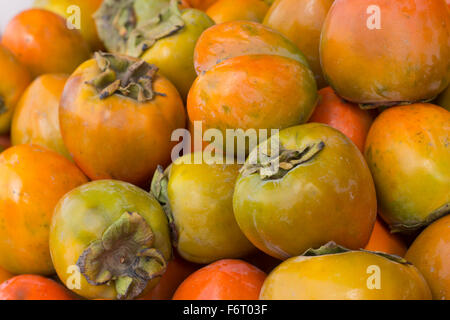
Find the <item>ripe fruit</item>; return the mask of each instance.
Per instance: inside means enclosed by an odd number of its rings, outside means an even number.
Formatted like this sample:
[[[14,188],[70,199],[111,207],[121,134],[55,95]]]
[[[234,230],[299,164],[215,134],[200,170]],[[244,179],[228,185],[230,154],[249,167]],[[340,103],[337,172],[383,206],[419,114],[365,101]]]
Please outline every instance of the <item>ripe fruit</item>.
[[[14,275],[10,273],[4,269],[0,267],[0,284],[9,279],[13,277]]]
[[[235,217],[241,229],[250,241],[261,250],[272,256],[283,260],[303,253],[309,248],[318,247],[330,241],[335,241],[353,249],[359,249],[367,244],[375,222],[377,210],[375,190],[370,172],[362,155],[353,143],[339,131],[321,124],[308,124],[294,127],[280,131],[279,140],[275,136],[262,144],[251,153],[237,181],[233,200]],[[259,152],[268,153],[268,157],[257,156]]]
[[[406,255],[407,248],[405,244],[401,238],[397,235],[391,233],[389,229],[384,223],[381,219],[377,219],[369,242],[364,249],[370,251],[377,252],[381,252],[402,257]]]
[[[175,85],[183,99],[186,99],[189,89],[196,77],[193,61],[193,55],[196,42],[203,31],[214,24],[210,17],[200,10],[191,9],[179,10],[176,0],[129,1],[125,0],[105,0],[96,17],[96,21],[100,36],[110,52],[124,54],[134,57],[138,57],[151,64],[157,65],[163,75]],[[129,11],[129,15],[122,14]]]
[[[249,129],[282,129],[306,122],[310,117],[317,103],[317,89],[312,72],[303,64],[291,59],[279,56],[269,55],[248,55],[225,60],[197,78],[192,87],[188,99],[187,106],[190,122],[201,121],[205,131],[212,128],[220,130],[225,138],[227,129],[241,129],[245,131]]]
[[[67,28],[65,20],[60,16],[50,11],[39,9],[31,9],[22,12],[15,16],[8,24],[3,35],[2,44],[12,51],[20,62],[24,64],[30,71],[33,77],[48,73],[71,73],[80,64],[89,58],[90,52],[89,45],[82,37],[78,30],[71,30]]]
[[[176,291],[173,300],[258,300],[261,287],[267,275],[257,268],[245,262],[238,260],[221,260],[203,268],[194,273],[185,280]]]
[[[190,5],[191,7],[196,8],[201,10],[205,10],[218,0],[186,0]]]
[[[276,55],[282,56],[293,59],[308,66],[306,59],[300,51],[294,44],[277,32],[258,23],[247,21],[234,21],[216,25],[204,31],[197,42],[194,54],[194,62],[196,70],[199,75],[207,71],[224,60],[240,56],[257,54]]]
[[[444,1],[414,0],[399,0],[395,1],[377,0],[362,0],[358,1],[336,0],[330,11],[324,24],[321,40],[321,62],[326,79],[341,97],[352,102],[371,105],[369,107],[398,105],[402,102],[418,102],[433,99],[450,84],[450,17]]]
[[[261,300],[431,300],[430,290],[424,278],[414,266],[401,259],[364,251],[350,251],[334,244],[329,244],[317,250],[308,250],[304,256],[292,258],[284,262],[271,273],[265,282],[260,295]]]
[[[104,0],[34,0],[34,6],[37,7],[52,11],[62,16],[66,19],[69,19],[69,23],[75,24],[79,18],[80,27],[80,31],[85,40],[88,42],[92,50],[100,50],[104,47],[98,37],[95,22],[92,16],[102,3]],[[78,9],[81,17],[73,19],[73,17],[78,13]]]
[[[235,0],[218,0],[207,9],[206,13],[214,20],[216,24],[220,24],[225,22],[234,21],[247,21],[262,22],[266,14],[269,9],[269,5],[263,0],[240,0],[238,6]]]
[[[327,85],[323,75],[320,63],[319,47],[320,43],[320,38],[323,24],[329,10],[334,0],[280,0],[272,5],[264,20],[264,24],[271,28],[279,31],[299,47],[299,49],[304,53],[308,60],[315,75],[319,88],[323,88]]]
[[[171,158],[171,151],[174,144],[171,140],[172,132],[179,128],[184,128],[186,120],[184,107],[181,98],[173,85],[165,78],[157,74],[157,68],[140,60],[122,56],[103,53],[96,55],[96,59],[88,61],[81,65],[67,81],[60,103],[59,116],[62,136],[65,144],[77,164],[92,180],[109,179],[116,179],[144,186],[148,185],[155,170],[158,165],[169,165]],[[113,79],[107,77],[114,73]]]
[[[0,44],[0,120],[0,135],[6,134],[9,130],[14,109],[22,93],[31,81],[31,77],[28,71],[14,56],[7,48]]]
[[[35,275],[21,275],[10,279],[2,284],[0,284],[0,300],[74,300],[74,297],[61,285],[50,279]]]
[[[210,164],[205,154],[201,164],[193,163],[202,153],[187,155],[176,160],[164,174],[160,168],[153,180],[152,189],[153,195],[165,206],[169,216],[173,218],[173,222],[176,232],[175,245],[180,255],[185,259],[192,262],[206,264],[222,259],[243,257],[255,250],[253,246],[242,233],[234,218],[232,201],[235,182],[239,174],[240,166],[235,164]]]
[[[444,109],[430,104],[414,104],[414,105],[394,107],[383,112],[375,121],[368,135],[365,154],[375,182],[379,207],[379,213],[394,231],[401,231],[414,230],[427,225],[449,212],[450,196],[450,168],[449,164],[450,154],[449,142],[450,138],[450,113]]]
[[[430,287],[434,300],[450,300],[450,215],[448,215],[435,222],[422,232],[409,249],[406,255],[406,259],[414,264],[424,276]]]
[[[367,135],[373,122],[373,117],[367,110],[363,110],[357,105],[346,102],[336,95],[332,88],[328,87],[319,91],[320,101],[309,121],[312,122],[324,123],[340,131],[350,138],[360,150],[363,153]]]
[[[33,144],[43,146],[60,154],[71,160],[71,157],[64,144],[62,138],[59,123],[59,101],[68,77],[68,76],[60,74],[47,74],[39,77],[30,85],[22,96],[16,108],[14,115],[11,133],[11,137],[13,145],[28,144]]]
[[[56,206],[50,229],[50,249],[54,266],[61,281],[78,294],[89,299],[132,299],[145,294],[157,284],[161,276],[165,273],[168,261],[171,257],[171,246],[169,228],[165,214],[158,202],[148,193],[128,183],[109,180],[103,180],[86,184],[67,193]],[[71,282],[78,276],[78,286]]]
[[[167,269],[157,285],[149,292],[147,294],[140,298],[140,300],[171,300],[175,292],[181,283],[190,275],[194,272],[199,269],[198,265],[187,262],[175,254],[173,259],[168,262]]]
[[[12,147],[0,154],[0,266],[12,273],[17,274],[30,273],[34,274],[49,275],[54,272],[48,245],[50,223],[55,205],[64,194],[87,181],[82,172],[68,160],[56,153],[37,146],[23,145]]]

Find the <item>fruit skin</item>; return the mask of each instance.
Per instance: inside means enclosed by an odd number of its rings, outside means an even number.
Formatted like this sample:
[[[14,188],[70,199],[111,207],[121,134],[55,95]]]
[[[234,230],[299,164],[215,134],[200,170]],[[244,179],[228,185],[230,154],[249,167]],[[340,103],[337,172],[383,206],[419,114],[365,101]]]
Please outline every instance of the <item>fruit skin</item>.
[[[65,145],[73,157],[78,166],[93,180],[112,179],[122,180],[139,186],[148,184],[155,170],[158,165],[166,165],[170,163],[171,151],[175,143],[171,142],[171,135],[174,130],[185,127],[186,118],[185,111],[181,98],[173,85],[164,76],[157,76],[153,84],[154,90],[164,95],[158,95],[152,100],[144,103],[140,103],[132,99],[115,94],[103,100],[99,99],[96,89],[85,82],[99,75],[100,71],[95,60],[89,60],[81,65],[68,80],[60,102],[59,115],[61,131]]]
[[[68,290],[61,285],[54,281],[38,275],[20,275],[9,280],[0,285],[0,300],[75,300]]]
[[[373,122],[373,118],[369,111],[363,110],[357,105],[345,101],[335,94],[335,93],[331,87],[320,89],[319,94],[321,98],[314,112],[309,121],[326,124],[342,132],[354,142],[361,152],[364,152],[364,149],[367,135]]]
[[[308,60],[315,75],[319,88],[324,88],[327,84],[322,72],[320,61],[319,49],[322,27],[328,12],[334,0],[277,0],[271,7],[264,20],[263,24],[271,28],[279,31],[299,47],[299,49],[304,53]]]
[[[71,73],[80,64],[85,60],[89,59],[90,53],[89,45],[82,37],[78,30],[69,30],[66,25],[66,21],[60,16],[50,11],[39,9],[29,9],[18,14],[8,24],[4,32],[2,40],[2,44],[12,51],[20,62],[24,64],[30,71],[33,77],[46,73]]]
[[[449,85],[450,77],[450,17],[443,1],[409,0],[390,1],[386,0],[364,0],[356,2],[343,0],[336,0],[329,13],[323,27],[320,51],[322,67],[327,80],[340,96],[355,103],[380,105],[394,105],[400,102],[418,102],[433,99]],[[379,6],[381,13],[381,29],[368,28],[372,14],[367,14],[368,6]]]
[[[4,269],[0,267],[0,284],[13,277],[15,276]]]
[[[220,130],[226,138],[226,129],[282,129],[306,122],[310,117],[318,101],[317,89],[312,72],[303,64],[291,59],[279,56],[269,55],[249,55],[228,59],[215,66],[210,70],[197,78],[192,87],[188,97],[187,107],[190,121],[203,121],[205,131],[211,128]]]
[[[201,269],[190,276],[181,284],[174,295],[173,300],[258,300],[260,290],[267,275],[257,268],[245,262],[238,260],[222,260],[214,263]]]
[[[218,0],[186,0],[186,1],[191,7],[196,8],[201,10],[205,10],[217,1]]]
[[[438,105],[444,108],[448,111],[450,111],[450,86],[437,98],[438,99],[434,102]]]
[[[70,6],[78,6],[80,9],[80,21],[81,27],[80,31],[85,40],[89,43],[90,47],[94,51],[103,49],[103,45],[98,37],[95,23],[92,17],[104,0],[34,0],[34,7],[36,7],[48,10],[58,14],[62,16],[66,19],[72,16],[73,12],[67,13]]]
[[[260,300],[266,300],[431,300],[430,290],[425,280],[418,270],[412,265],[398,263],[381,256],[368,252],[351,251],[346,253],[309,257],[302,256],[289,259],[276,268],[268,277],[261,291]],[[381,285],[380,289],[372,290],[368,288],[369,278],[375,274],[369,271],[369,266],[378,266],[380,269]]]
[[[198,265],[185,261],[176,254],[175,254],[173,259],[168,263],[167,271],[165,273],[161,278],[158,284],[150,292],[143,296],[140,300],[171,300],[174,294],[179,286],[186,278],[199,269]]]
[[[377,219],[369,242],[364,249],[370,251],[379,252],[383,252],[388,254],[395,255],[402,257],[406,255],[407,248],[405,244],[401,238],[397,235],[390,233],[389,229],[381,219]]]
[[[167,191],[170,205],[178,235],[177,250],[184,259],[192,262],[206,264],[222,259],[244,257],[255,250],[254,246],[246,239],[236,222],[233,211],[233,193],[236,180],[239,174],[240,165],[234,164],[208,164],[204,162],[200,164],[185,164],[184,161],[194,163],[194,159],[199,154],[191,154],[176,160],[171,167]]]
[[[71,162],[58,154],[38,146],[22,145],[12,147],[0,154],[0,266],[12,273],[17,274],[28,273],[32,274],[51,275],[54,271],[48,246],[49,231],[51,219],[55,205],[64,194],[87,181],[83,173]]]
[[[76,265],[78,259],[83,252],[92,242],[101,238],[106,229],[125,212],[135,212],[141,215],[151,227],[155,238],[155,248],[161,251],[165,258],[169,260],[171,256],[171,246],[169,229],[166,216],[157,201],[148,193],[130,184],[118,181],[104,180],[89,183],[73,190],[65,195],[56,206],[50,229],[50,250],[54,266],[59,277],[64,284],[70,281],[71,274],[67,273],[70,266]],[[81,275],[80,289],[73,289],[75,293],[89,299],[115,299],[117,294],[114,286],[108,285],[93,286],[87,282],[85,277]],[[149,281],[148,289],[154,287],[159,279]]]
[[[59,74],[46,74],[39,77],[29,86],[20,99],[15,111],[11,131],[11,137],[13,145],[28,144],[40,145],[60,154],[71,160],[71,157],[63,142],[59,125],[59,101],[68,77],[67,75]]]
[[[207,9],[206,13],[214,20],[216,24],[220,24],[225,22],[234,21],[247,21],[262,22],[266,14],[269,9],[269,5],[263,0],[240,0],[238,6],[235,0],[218,0]]]
[[[233,206],[236,219],[241,229],[247,237],[257,248],[274,257],[282,260],[301,254],[310,248],[322,246],[331,240],[353,249],[359,249],[367,244],[375,222],[377,210],[375,190],[370,172],[361,153],[349,139],[337,130],[322,124],[305,124],[280,131],[280,142],[286,149],[295,150],[321,140],[325,145],[324,149],[307,163],[296,167],[280,179],[263,181],[259,174],[241,175],[237,181],[233,201]],[[249,160],[257,149],[250,154]]]
[[[367,138],[365,156],[375,181],[379,206],[379,212],[383,219],[396,231],[401,231],[405,229],[416,229],[436,218],[432,213],[450,202],[450,167],[447,162],[450,157],[450,148],[448,144],[450,137],[450,113],[444,109],[430,104],[415,104],[407,106],[398,106],[384,111],[374,122]]]
[[[431,225],[420,234],[409,249],[406,255],[406,259],[414,264],[423,275],[429,284],[434,300],[450,300],[450,215],[447,215]]]
[[[3,79],[0,82],[0,135],[7,133],[9,131],[14,109],[21,95],[31,81],[31,77],[28,71],[7,48],[0,44],[0,79]]]
[[[149,63],[157,65],[163,75],[169,79],[175,86],[178,90],[183,99],[186,99],[190,88],[196,77],[196,73],[194,68],[193,57],[195,45],[202,32],[215,24],[211,18],[201,11],[193,9],[187,9],[182,11],[182,18],[185,22],[185,27],[173,35],[159,40],[140,57]]]
[[[278,55],[293,59],[308,66],[306,59],[302,53],[295,45],[282,35],[275,31],[258,23],[247,21],[232,21],[225,23],[213,26],[202,33],[196,45],[194,56],[194,62],[197,74],[201,74],[209,70],[214,66],[227,59],[235,57],[255,54]]]

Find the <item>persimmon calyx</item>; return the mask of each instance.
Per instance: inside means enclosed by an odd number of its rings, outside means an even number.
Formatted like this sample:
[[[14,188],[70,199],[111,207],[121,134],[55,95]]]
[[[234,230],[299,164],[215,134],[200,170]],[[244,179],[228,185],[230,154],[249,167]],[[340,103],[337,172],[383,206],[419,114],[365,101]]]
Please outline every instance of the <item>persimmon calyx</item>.
[[[171,166],[169,166],[165,171],[162,166],[158,166],[152,179],[151,188],[150,192],[162,206],[167,216],[171,232],[172,243],[176,248],[178,241],[178,233],[177,233],[173,216],[172,209],[171,210],[168,194],[168,185]]]
[[[394,233],[402,233],[415,232],[418,230],[428,226],[429,225],[450,213],[450,201],[432,212],[422,221],[410,223],[404,223],[394,224],[390,226],[391,232]]]
[[[99,99],[105,99],[116,93],[133,99],[141,103],[153,100],[158,93],[153,91],[153,81],[158,71],[157,67],[142,60],[132,59],[124,56],[101,52],[97,52],[95,55],[96,62],[101,72],[97,77],[87,82],[89,84],[95,87],[99,93]]]
[[[0,115],[1,115],[7,112],[8,110],[5,103],[4,98],[3,100],[2,96],[0,96]]]
[[[294,150],[286,149],[281,143],[278,150],[275,155],[267,154],[263,154],[264,158],[258,155],[258,152],[252,154],[246,164],[242,168],[240,172],[243,178],[255,174],[259,174],[262,180],[276,180],[282,178],[292,170],[300,165],[308,162],[315,158],[325,147],[325,143],[321,141],[317,142],[311,143],[298,150]],[[251,161],[253,157],[258,157],[255,161]]]
[[[365,252],[377,255],[395,262],[403,264],[412,264],[400,256],[379,252],[370,251],[362,249],[358,250],[351,250],[339,245],[332,241],[328,243],[317,249],[312,248],[307,250],[302,256],[309,257],[338,254],[350,252]]]
[[[159,40],[169,36],[177,32],[184,27],[185,23],[181,16],[177,0],[172,0],[169,2],[166,0],[105,0],[99,10],[95,13],[94,17],[97,25],[99,36],[109,51],[125,54],[134,57],[139,57]]]
[[[145,289],[149,281],[162,276],[165,272],[167,267],[167,262],[162,253],[154,247],[154,235],[151,228],[142,216],[137,213],[130,213],[125,213],[105,231],[101,239],[93,242],[89,246],[81,255],[77,261],[77,265],[89,284],[97,286],[114,283],[117,293],[117,299],[133,299],[139,296]]]

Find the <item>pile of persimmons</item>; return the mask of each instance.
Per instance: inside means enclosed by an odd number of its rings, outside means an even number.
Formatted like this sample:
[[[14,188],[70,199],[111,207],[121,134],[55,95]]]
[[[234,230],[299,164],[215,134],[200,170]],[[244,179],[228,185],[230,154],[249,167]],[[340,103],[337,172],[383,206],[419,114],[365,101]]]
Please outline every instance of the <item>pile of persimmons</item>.
[[[450,298],[450,11],[450,0],[433,0],[36,0],[34,6],[12,17],[0,40],[0,299],[99,300],[122,299],[230,300],[341,299],[445,300]],[[252,145],[246,139],[249,132],[267,132]],[[207,135],[212,130],[225,138],[219,144]],[[175,133],[191,138],[181,149]],[[233,143],[243,137],[244,148],[234,147]],[[230,147],[244,158],[229,157]]]

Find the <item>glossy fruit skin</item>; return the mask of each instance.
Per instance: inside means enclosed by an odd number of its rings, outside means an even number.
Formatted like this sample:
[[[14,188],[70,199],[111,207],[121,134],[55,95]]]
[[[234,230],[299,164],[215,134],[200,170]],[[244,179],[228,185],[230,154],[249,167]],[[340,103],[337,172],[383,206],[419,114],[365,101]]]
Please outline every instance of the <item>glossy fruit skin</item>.
[[[15,276],[4,269],[0,267],[0,284],[13,277]]]
[[[237,260],[221,260],[199,270],[186,279],[180,286],[174,295],[173,300],[258,300],[260,290],[267,275],[257,268],[243,261]]]
[[[207,9],[206,13],[214,20],[216,24],[220,24],[225,22],[234,21],[247,21],[262,22],[266,14],[269,9],[269,5],[263,0],[240,0],[238,6],[235,0],[218,0]]]
[[[90,57],[90,47],[77,30],[69,30],[66,25],[66,21],[60,16],[50,11],[39,9],[31,9],[22,12],[15,16],[8,24],[3,35],[2,44],[12,51],[20,62],[24,64],[30,71],[33,77],[46,73],[70,73],[74,71],[77,66]]]
[[[267,300],[431,300],[430,290],[425,280],[418,270],[412,265],[399,263],[369,252],[353,252],[310,257],[295,257],[284,262],[269,275],[261,291],[260,300]],[[368,288],[368,279],[374,272],[368,272],[370,266],[376,266],[380,267],[381,284],[380,289],[372,290]]]
[[[196,8],[201,10],[205,10],[209,8],[212,4],[213,4],[218,0],[186,0],[186,1],[191,7]]]
[[[293,59],[308,66],[306,59],[302,53],[295,45],[282,35],[275,31],[258,23],[247,21],[232,21],[225,23],[216,25],[211,27],[202,33],[196,45],[194,56],[194,62],[196,70],[199,75],[209,70],[216,65],[225,60],[235,57],[255,54],[276,55],[282,56]]]
[[[65,145],[78,165],[91,180],[112,179],[120,180],[143,186],[149,183],[157,165],[168,165],[170,161],[172,148],[175,144],[171,141],[171,135],[174,130],[185,127],[186,118],[183,103],[175,87],[165,77],[157,76],[153,85],[154,90],[165,95],[157,95],[153,100],[143,103],[139,103],[132,99],[115,94],[101,101],[94,87],[85,83],[98,75],[100,71],[95,60],[89,60],[80,66],[68,80],[61,99],[59,113],[61,131]]]
[[[36,7],[48,10],[58,14],[62,16],[66,19],[71,17],[75,12],[69,10],[71,6],[78,6],[80,9],[80,31],[85,40],[89,43],[90,47],[94,51],[103,49],[103,45],[98,37],[95,23],[92,17],[104,0],[34,0],[34,6]]]
[[[28,273],[46,275],[53,274],[54,270],[50,256],[48,245],[50,223],[55,205],[64,194],[87,181],[83,173],[71,162],[58,154],[38,146],[22,145],[10,148],[0,154],[0,266],[12,273],[17,274]]]
[[[369,111],[363,110],[357,105],[345,101],[335,94],[335,93],[331,87],[320,89],[319,94],[321,98],[314,112],[309,121],[313,122],[326,124],[340,131],[352,140],[361,152],[364,152],[364,149],[367,135],[373,122],[373,117]]]
[[[319,49],[322,27],[328,12],[334,0],[277,0],[271,7],[264,20],[264,24],[271,28],[279,31],[299,47],[299,49],[304,53],[308,60],[315,75],[319,88],[324,88],[327,84],[322,72],[320,61]]]
[[[433,99],[449,85],[450,77],[450,17],[443,1],[409,0],[390,1],[386,0],[366,0],[358,1],[336,0],[324,24],[320,50],[322,67],[328,83],[345,99],[356,103],[371,104],[389,104],[401,102],[415,102]],[[381,29],[367,28],[371,15],[366,12],[370,6],[379,6],[381,14]]]
[[[318,101],[317,89],[312,72],[303,64],[291,59],[279,56],[269,55],[249,55],[228,59],[215,66],[210,70],[197,78],[193,85],[189,94],[187,106],[190,122],[202,121],[206,130],[212,128],[221,130],[225,138],[227,129],[282,129],[306,122],[310,117]]]
[[[75,300],[75,299],[66,288],[54,281],[38,275],[20,275],[9,280],[0,285],[0,300]]]
[[[322,124],[305,124],[280,131],[280,142],[287,149],[296,150],[313,142],[321,141],[325,143],[325,148],[310,161],[293,169],[280,179],[264,181],[257,173],[245,177],[241,175],[237,180],[233,202],[235,217],[241,229],[247,237],[257,248],[274,257],[282,260],[302,254],[310,248],[319,247],[331,241],[353,249],[359,249],[367,244],[375,222],[377,210],[375,190],[370,172],[361,153],[349,139],[337,130]]]
[[[171,167],[167,191],[170,204],[178,236],[177,251],[185,259],[192,262],[206,264],[222,259],[244,257],[255,250],[254,246],[246,239],[236,222],[233,211],[233,194],[235,183],[239,173],[240,166],[236,164],[208,164],[204,161],[200,164],[185,164],[194,161],[196,154],[190,154],[176,160]]]
[[[448,111],[450,111],[450,85],[438,98],[435,103],[440,106],[444,108]]]
[[[173,296],[177,289],[184,280],[189,276],[200,268],[200,266],[192,263],[190,263],[184,260],[176,254],[175,254],[173,259],[168,263],[167,269],[165,273],[161,278],[158,284],[149,292],[139,300],[171,300]]]
[[[47,74],[39,77],[29,86],[22,96],[17,106],[14,114],[11,132],[11,137],[13,145],[28,144],[40,145],[60,154],[71,160],[71,157],[63,142],[59,125],[59,101],[68,77],[67,75],[59,74]]]
[[[0,96],[7,110],[6,110],[0,114],[0,135],[7,133],[9,131],[15,106],[19,100],[21,95],[31,81],[31,77],[28,71],[14,56],[7,48],[0,44],[0,80]]]
[[[450,300],[450,215],[448,215],[435,222],[422,232],[409,249],[406,255],[406,259],[414,264],[423,275],[429,284],[434,300]]]
[[[165,213],[157,201],[148,193],[128,183],[110,180],[103,180],[89,183],[73,190],[65,195],[56,206],[50,229],[50,249],[53,262],[57,273],[62,282],[66,283],[72,274],[66,272],[70,266],[76,265],[78,259],[85,249],[94,241],[100,239],[107,228],[125,212],[135,212],[141,215],[151,227],[155,237],[155,248],[159,249],[168,261],[171,256],[171,250],[170,233]],[[94,286],[87,282],[85,277],[81,275],[80,289],[73,289],[75,293],[89,299],[114,299],[117,295],[115,287],[106,285]],[[149,282],[148,289],[154,287],[159,279]],[[92,223],[84,223],[88,220]]]
[[[365,156],[375,181],[379,206],[379,212],[383,219],[391,226],[400,225],[413,226],[424,222],[432,212],[450,202],[450,166],[448,165],[450,157],[450,148],[448,144],[450,137],[450,113],[444,109],[430,104],[415,104],[407,106],[398,106],[384,111],[375,121],[368,135],[366,146]]]
[[[364,249],[370,251],[379,252],[383,252],[388,254],[395,255],[402,257],[406,255],[407,248],[405,244],[401,238],[397,235],[391,233],[389,229],[379,217],[376,222],[371,236],[369,242]]]
[[[194,68],[193,57],[196,42],[204,30],[215,24],[204,12],[193,9],[187,9],[182,11],[182,18],[185,22],[185,27],[173,35],[159,40],[148,50],[141,56],[141,59],[156,65],[160,68],[160,72],[172,82],[178,90],[183,99],[186,99],[190,88],[196,77],[196,73]]]

